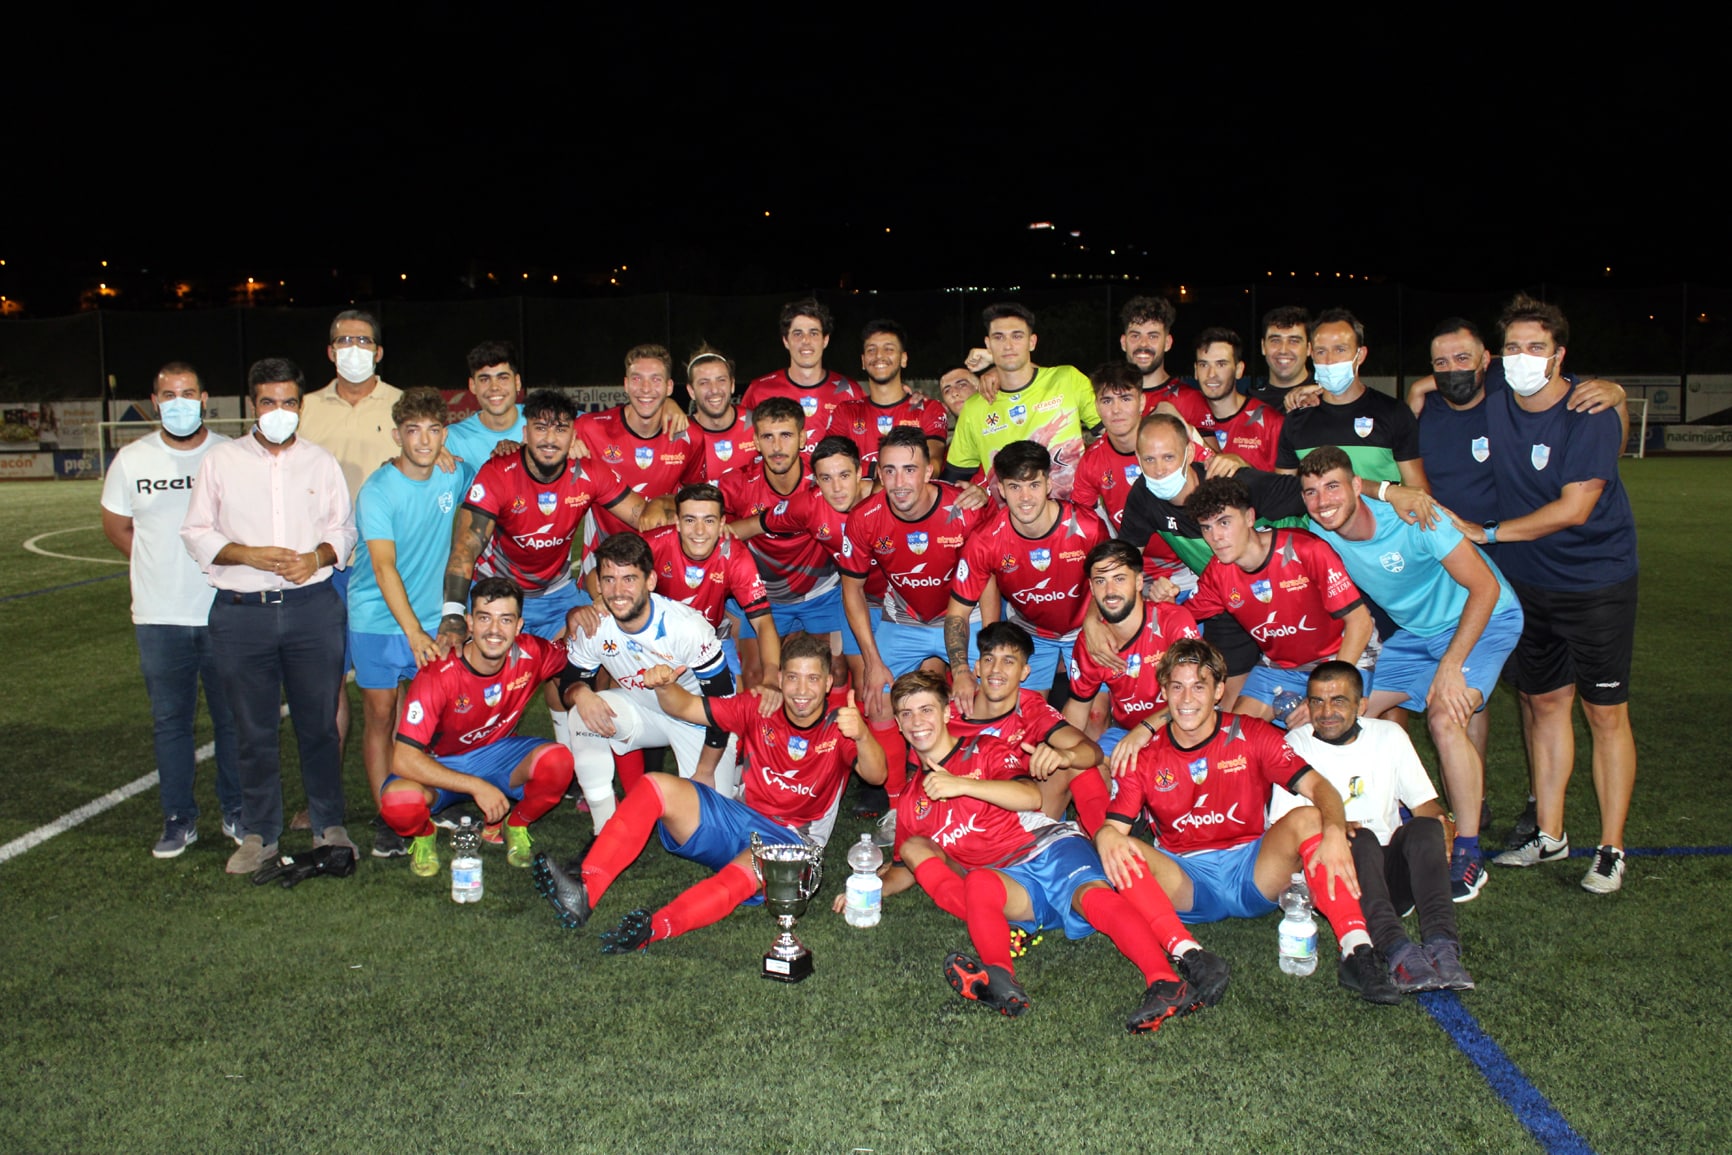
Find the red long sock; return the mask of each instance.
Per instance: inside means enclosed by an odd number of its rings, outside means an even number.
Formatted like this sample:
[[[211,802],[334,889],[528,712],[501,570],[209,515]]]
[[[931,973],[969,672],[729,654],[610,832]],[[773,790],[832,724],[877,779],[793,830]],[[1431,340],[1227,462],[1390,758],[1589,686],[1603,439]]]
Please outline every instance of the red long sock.
[[[1171,901],[1150,870],[1146,869],[1144,874],[1134,880],[1130,886],[1120,888],[1118,892],[1142,918],[1168,955],[1176,955],[1178,945],[1195,941],[1195,936],[1180,920]]]
[[[942,860],[935,857],[923,861],[913,872],[916,880],[938,908],[957,918],[966,920],[967,916],[962,878]]]
[[[614,762],[623,795],[629,795],[636,785],[644,780],[645,772],[645,762],[642,750],[614,755]]]
[[[523,796],[507,817],[507,825],[521,827],[527,826],[555,808],[574,779],[574,762],[571,750],[563,745],[554,744],[540,748],[523,788]]]
[[[384,792],[380,804],[380,814],[388,826],[401,837],[408,838],[420,837],[434,832],[430,816],[429,805],[419,790],[397,790]]]
[[[1081,913],[1097,930],[1105,934],[1118,948],[1143,973],[1145,985],[1161,980],[1173,980],[1177,977],[1157,936],[1140,914],[1121,894],[1106,886],[1097,886],[1084,892],[1078,904]]]
[[[1069,785],[1079,822],[1085,832],[1092,837],[1104,823],[1110,799],[1109,792],[1098,768],[1087,768],[1075,775]]]
[[[1009,939],[1009,922],[1004,910],[1008,894],[997,872],[987,869],[970,870],[964,881],[968,933],[981,962],[989,966],[999,966],[1014,975]]]
[[[718,921],[758,891],[758,884],[751,871],[735,863],[729,863],[715,875],[692,886],[652,916],[651,942],[673,937]]]
[[[868,729],[884,752],[888,774],[884,786],[891,801],[892,810],[906,783],[907,779],[906,761],[907,757],[906,743],[894,722],[884,723],[869,723]]]
[[[1354,931],[1367,932],[1367,926],[1360,903],[1348,891],[1344,883],[1338,880],[1334,899],[1329,897],[1325,872],[1319,863],[1304,871],[1311,892],[1313,904],[1326,918],[1338,941]],[[1319,833],[1306,840],[1300,847],[1301,862],[1307,859],[1323,839]]]
[[[614,815],[591,846],[584,860],[582,875],[592,909],[596,906],[612,882],[641,852],[651,832],[663,813],[663,799],[654,782],[645,778],[619,805]]]

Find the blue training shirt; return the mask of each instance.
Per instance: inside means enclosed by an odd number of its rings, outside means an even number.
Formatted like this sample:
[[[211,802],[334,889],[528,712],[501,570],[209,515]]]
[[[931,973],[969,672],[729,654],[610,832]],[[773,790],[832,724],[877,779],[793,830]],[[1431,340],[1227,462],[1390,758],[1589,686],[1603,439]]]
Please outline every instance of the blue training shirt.
[[[522,441],[525,422],[522,405],[517,405],[515,423],[506,431],[497,433],[482,424],[479,411],[447,428],[445,447],[453,455],[464,459],[473,474],[489,458],[500,440]]]
[[[368,540],[392,540],[396,547],[395,565],[416,616],[429,634],[437,629],[443,598],[443,575],[451,547],[452,523],[476,472],[477,464],[464,460],[450,473],[436,467],[427,482],[412,481],[389,461],[369,476],[356,498],[358,541],[348,593],[348,626],[354,633],[396,635],[403,633],[385,601],[375,577]]]

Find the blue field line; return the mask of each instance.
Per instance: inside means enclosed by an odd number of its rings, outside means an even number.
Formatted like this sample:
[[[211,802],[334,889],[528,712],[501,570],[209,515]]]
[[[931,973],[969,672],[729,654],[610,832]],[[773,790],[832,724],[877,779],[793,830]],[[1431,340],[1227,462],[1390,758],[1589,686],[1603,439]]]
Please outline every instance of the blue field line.
[[[1568,1123],[1550,1102],[1524,1075],[1498,1044],[1489,1037],[1453,991],[1440,991],[1418,996],[1422,1006],[1470,1060],[1519,1121],[1549,1155],[1593,1155],[1591,1147]]]
[[[1715,846],[1634,848],[1625,848],[1623,852],[1626,858],[1673,856],[1709,856],[1732,855],[1732,845],[1719,845]],[[1597,848],[1575,847],[1569,853],[1570,858],[1585,858],[1594,856]]]
[[[129,571],[122,571],[98,577],[85,579],[21,593],[0,596],[0,602],[6,602],[60,591],[99,582],[112,580],[129,576]]]

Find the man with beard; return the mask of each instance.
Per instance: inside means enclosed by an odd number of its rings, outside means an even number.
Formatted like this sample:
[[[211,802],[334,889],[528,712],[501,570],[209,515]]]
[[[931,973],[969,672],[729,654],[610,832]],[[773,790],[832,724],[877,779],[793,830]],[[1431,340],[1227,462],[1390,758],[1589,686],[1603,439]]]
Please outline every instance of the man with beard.
[[[1277,446],[1284,419],[1282,413],[1236,391],[1244,372],[1243,345],[1236,332],[1221,327],[1204,330],[1197,338],[1195,368],[1199,388],[1177,390],[1170,402],[1176,412],[1206,439],[1212,438],[1219,453],[1234,455],[1252,468],[1269,471],[1275,468]]]
[[[808,452],[825,433],[837,404],[861,398],[858,386],[845,376],[825,369],[822,361],[834,328],[834,319],[829,309],[814,299],[809,298],[785,304],[780,315],[781,340],[789,355],[789,366],[753,380],[741,401],[742,407],[755,412],[767,399],[778,397],[792,401],[802,410],[804,435],[800,449]]]
[[[869,322],[862,331],[862,366],[868,383],[868,395],[864,400],[839,402],[832,415],[827,434],[848,437],[858,446],[862,464],[869,475],[875,471],[879,441],[895,427],[910,426],[925,432],[935,472],[943,473],[947,435],[944,406],[912,392],[903,382],[902,374],[908,363],[906,331],[896,322],[885,318]]]
[[[757,459],[750,413],[734,404],[734,364],[706,342],[694,353],[687,366],[688,388],[693,403],[692,420],[702,430],[705,449],[705,478],[713,484],[725,473],[743,466]]]
[[[1176,323],[1176,310],[1166,298],[1138,296],[1126,302],[1120,312],[1121,332],[1119,342],[1128,362],[1140,376],[1142,413],[1153,412],[1160,403],[1172,401],[1184,383],[1167,373],[1164,359],[1173,346],[1173,329]]]

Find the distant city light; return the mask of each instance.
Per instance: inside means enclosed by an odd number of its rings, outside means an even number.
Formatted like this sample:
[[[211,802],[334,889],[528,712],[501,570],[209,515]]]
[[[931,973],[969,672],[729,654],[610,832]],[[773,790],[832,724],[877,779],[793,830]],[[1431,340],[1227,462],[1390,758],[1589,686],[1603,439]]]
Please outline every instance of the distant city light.
[[[1050,230],[1055,228],[1054,224],[1049,221],[1039,221],[1028,224],[1028,230],[1036,230],[1045,229]]]

